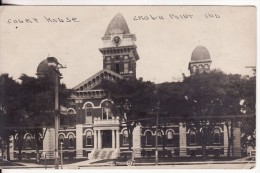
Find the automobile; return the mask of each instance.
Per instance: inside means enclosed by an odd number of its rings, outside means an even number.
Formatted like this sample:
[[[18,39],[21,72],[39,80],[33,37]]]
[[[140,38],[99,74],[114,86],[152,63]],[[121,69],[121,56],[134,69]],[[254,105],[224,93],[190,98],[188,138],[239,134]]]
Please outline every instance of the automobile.
[[[112,160],[112,161],[109,162],[110,166],[133,166],[135,162],[134,156],[132,151],[127,151],[120,153],[120,157],[117,158]]]

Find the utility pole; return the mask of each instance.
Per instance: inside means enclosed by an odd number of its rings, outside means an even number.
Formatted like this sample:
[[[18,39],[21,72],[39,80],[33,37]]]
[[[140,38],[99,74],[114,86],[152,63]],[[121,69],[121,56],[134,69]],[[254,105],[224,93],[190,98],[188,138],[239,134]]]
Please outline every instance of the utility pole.
[[[156,121],[156,135],[155,146],[156,144],[155,158],[156,165],[158,165],[158,128],[159,122],[158,124],[159,112],[159,105],[160,101],[158,101],[157,109],[156,118],[157,116]]]
[[[55,165],[55,169],[59,169],[59,162],[58,145],[58,137],[59,123],[59,108],[60,110],[59,101],[59,89],[60,79],[62,78],[62,74],[59,71],[60,68],[67,68],[60,64],[56,58],[53,57],[49,57],[47,58],[48,66],[52,68],[55,79],[55,124],[55,146],[54,151]],[[52,75],[51,77],[53,77]]]

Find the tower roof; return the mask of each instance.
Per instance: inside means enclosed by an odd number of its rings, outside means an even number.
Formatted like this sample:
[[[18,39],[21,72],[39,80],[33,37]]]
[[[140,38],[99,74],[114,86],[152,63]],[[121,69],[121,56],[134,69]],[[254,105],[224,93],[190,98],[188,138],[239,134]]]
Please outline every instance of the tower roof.
[[[109,36],[113,34],[130,34],[130,31],[126,22],[126,21],[121,13],[118,13],[111,21],[108,26],[104,36]]]
[[[37,74],[40,74],[38,75],[49,73],[50,69],[50,67],[48,65],[47,59],[44,60],[38,65],[37,70]]]
[[[191,57],[191,62],[196,62],[209,61],[211,59],[210,56],[209,52],[207,48],[203,46],[197,46],[193,51]]]

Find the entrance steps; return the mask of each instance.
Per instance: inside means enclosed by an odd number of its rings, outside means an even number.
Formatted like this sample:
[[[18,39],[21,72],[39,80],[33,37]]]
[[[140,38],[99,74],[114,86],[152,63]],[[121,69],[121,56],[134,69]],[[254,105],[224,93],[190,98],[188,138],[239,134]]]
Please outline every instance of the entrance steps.
[[[114,159],[118,157],[118,154],[120,150],[118,149],[104,148],[106,149],[96,149],[92,150],[92,151],[88,156],[89,159]]]

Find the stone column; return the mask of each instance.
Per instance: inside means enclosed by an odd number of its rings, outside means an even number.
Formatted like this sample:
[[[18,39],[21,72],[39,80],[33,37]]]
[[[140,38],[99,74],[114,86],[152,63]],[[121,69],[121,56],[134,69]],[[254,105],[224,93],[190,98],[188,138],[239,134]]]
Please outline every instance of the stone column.
[[[142,126],[138,125],[134,128],[133,132],[133,136],[132,140],[133,146],[134,157],[139,158],[141,157],[141,127]]]
[[[234,128],[233,137],[233,156],[236,157],[241,157],[241,134],[240,127],[236,127]]]
[[[97,132],[98,131],[94,130],[94,149],[97,149]]]
[[[83,156],[83,128],[82,124],[76,124],[76,158],[82,158]]]
[[[112,148],[114,149],[116,145],[115,140],[116,142],[115,137],[115,130],[112,130]]]
[[[179,151],[180,157],[186,156],[187,154],[186,149],[187,145],[186,138],[186,127],[183,123],[179,123],[179,143],[180,141],[179,146]]]
[[[101,149],[102,147],[102,141],[101,134],[101,130],[98,130],[98,149]]]
[[[116,148],[119,149],[120,147],[119,133],[119,130],[116,130]]]

